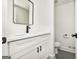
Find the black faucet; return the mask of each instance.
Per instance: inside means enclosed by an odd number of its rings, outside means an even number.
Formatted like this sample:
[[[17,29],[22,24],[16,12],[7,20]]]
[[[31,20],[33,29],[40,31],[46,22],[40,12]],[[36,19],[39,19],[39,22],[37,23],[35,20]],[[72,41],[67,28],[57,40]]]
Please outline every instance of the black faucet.
[[[31,27],[27,26],[26,27],[26,33],[29,33],[29,29],[31,29]]]

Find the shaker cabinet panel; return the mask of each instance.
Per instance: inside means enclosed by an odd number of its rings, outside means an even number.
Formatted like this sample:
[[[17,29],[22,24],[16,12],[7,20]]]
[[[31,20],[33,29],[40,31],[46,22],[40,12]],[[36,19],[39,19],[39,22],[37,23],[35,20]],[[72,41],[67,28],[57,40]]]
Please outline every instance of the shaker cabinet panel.
[[[37,49],[34,49],[27,52],[27,49],[23,51],[11,56],[12,59],[38,59],[39,57],[38,56]]]
[[[49,42],[50,44],[49,40],[45,40],[47,41],[42,42],[40,46],[39,45],[40,49],[40,54],[39,55],[40,57],[38,58],[43,59],[47,59],[47,58],[49,54],[49,46],[50,48]]]

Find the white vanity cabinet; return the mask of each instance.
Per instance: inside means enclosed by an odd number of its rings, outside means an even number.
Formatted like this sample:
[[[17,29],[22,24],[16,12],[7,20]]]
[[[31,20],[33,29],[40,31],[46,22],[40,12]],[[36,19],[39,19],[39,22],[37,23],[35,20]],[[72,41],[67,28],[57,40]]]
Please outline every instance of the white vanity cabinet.
[[[49,53],[50,49],[49,51],[50,39],[50,35],[42,35],[44,36],[40,36],[26,39],[12,42],[9,43],[9,54],[11,57],[11,59],[46,59],[48,57]]]

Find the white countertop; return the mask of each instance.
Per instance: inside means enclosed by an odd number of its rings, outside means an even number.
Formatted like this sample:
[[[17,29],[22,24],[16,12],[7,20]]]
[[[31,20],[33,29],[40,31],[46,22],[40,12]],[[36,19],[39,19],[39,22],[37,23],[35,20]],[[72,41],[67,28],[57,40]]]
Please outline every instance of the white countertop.
[[[7,42],[10,42],[20,40],[23,38],[27,38],[26,39],[34,37],[43,35],[47,35],[51,33],[47,32],[43,32],[45,33],[41,32],[43,33],[34,34],[28,33],[29,34],[24,34],[13,36],[7,37]]]

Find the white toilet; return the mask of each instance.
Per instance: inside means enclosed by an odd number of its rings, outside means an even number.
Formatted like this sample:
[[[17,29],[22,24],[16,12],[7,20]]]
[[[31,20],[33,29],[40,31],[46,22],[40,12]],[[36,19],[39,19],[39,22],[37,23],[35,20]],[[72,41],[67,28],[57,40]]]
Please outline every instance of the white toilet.
[[[58,49],[59,49],[61,44],[59,43],[61,42],[55,42],[55,54],[58,54]]]
[[[55,55],[49,54],[50,55],[46,58],[49,59],[56,59]]]

